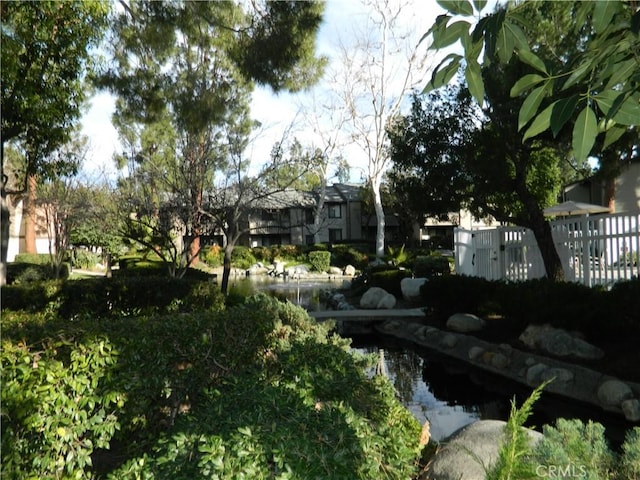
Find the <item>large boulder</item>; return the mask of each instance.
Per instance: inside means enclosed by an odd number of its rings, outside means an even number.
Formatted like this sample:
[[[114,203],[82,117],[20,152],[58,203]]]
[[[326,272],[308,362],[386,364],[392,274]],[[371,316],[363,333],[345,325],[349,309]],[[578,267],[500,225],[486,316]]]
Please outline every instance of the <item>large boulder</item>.
[[[606,406],[619,406],[623,401],[631,399],[633,396],[633,392],[628,384],[616,379],[612,379],[604,382],[599,386],[597,394],[599,401]]]
[[[497,458],[500,445],[504,437],[505,422],[496,420],[482,420],[469,425],[454,433],[449,438],[437,452],[427,471],[427,478],[434,480],[486,480],[486,469],[493,465]],[[538,432],[528,431],[533,443],[537,442],[543,436]]]
[[[449,317],[446,323],[446,327],[451,330],[460,333],[467,333],[483,330],[486,324],[484,320],[472,314],[458,313]]]
[[[344,269],[344,270],[343,274],[346,276],[355,276],[356,272],[356,271],[355,267],[351,265],[347,265]]]
[[[395,297],[379,287],[372,287],[364,293],[360,300],[360,307],[364,309],[392,309],[395,305],[396,301]]]
[[[401,290],[404,300],[409,301],[416,301],[420,300],[421,296],[420,288],[422,287],[427,280],[426,278],[403,278],[401,281]]]
[[[561,357],[572,357],[590,360],[596,360],[600,359],[604,356],[604,352],[600,349],[577,337],[562,329],[554,328],[547,324],[542,325],[529,325],[518,339],[530,348],[543,350],[544,352]]]

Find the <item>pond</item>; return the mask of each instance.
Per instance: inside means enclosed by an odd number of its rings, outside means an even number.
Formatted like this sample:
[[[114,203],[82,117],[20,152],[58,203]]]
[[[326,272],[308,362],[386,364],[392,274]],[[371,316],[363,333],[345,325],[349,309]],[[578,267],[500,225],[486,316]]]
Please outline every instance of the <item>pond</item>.
[[[529,396],[531,389],[517,383],[475,368],[463,362],[446,357],[411,343],[380,335],[354,336],[351,347],[363,353],[379,353],[384,360],[384,367],[402,403],[423,423],[428,419],[432,438],[437,441],[444,439],[457,430],[480,419],[507,420],[514,397],[518,406]],[[534,408],[534,412],[527,425],[539,429],[546,424],[554,424],[557,418],[578,418],[584,421],[592,420],[604,424],[610,443],[615,447],[622,443],[626,430],[632,426],[621,418],[614,417],[595,407],[574,402],[545,392]],[[255,279],[250,280],[256,290],[270,291],[310,310],[316,310],[324,308],[319,302],[319,294],[322,290],[341,287],[343,281],[298,281],[294,280],[286,281],[261,278],[260,282]]]

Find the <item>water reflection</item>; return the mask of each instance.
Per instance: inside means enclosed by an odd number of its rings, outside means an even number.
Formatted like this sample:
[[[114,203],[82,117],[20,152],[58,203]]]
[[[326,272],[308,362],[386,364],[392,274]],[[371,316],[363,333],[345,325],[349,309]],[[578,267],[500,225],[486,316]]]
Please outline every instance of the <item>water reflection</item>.
[[[264,291],[287,299],[291,302],[304,308],[309,311],[317,311],[323,309],[319,299],[321,291],[331,289],[337,289],[341,287],[343,283],[343,279],[323,279],[319,278],[303,279],[291,279],[275,278],[267,276],[253,276],[245,279],[237,280],[235,284],[240,288],[246,287],[258,291]]]
[[[354,344],[354,348],[363,353],[382,353],[388,375],[394,386],[402,403],[412,412],[421,423],[429,420],[432,439],[438,441],[444,439],[457,430],[480,419],[497,418],[505,419],[508,412],[508,406],[504,399],[485,391],[480,385],[469,389],[469,377],[458,370],[439,361],[426,358],[409,349],[398,349],[393,347],[379,348],[378,346]]]

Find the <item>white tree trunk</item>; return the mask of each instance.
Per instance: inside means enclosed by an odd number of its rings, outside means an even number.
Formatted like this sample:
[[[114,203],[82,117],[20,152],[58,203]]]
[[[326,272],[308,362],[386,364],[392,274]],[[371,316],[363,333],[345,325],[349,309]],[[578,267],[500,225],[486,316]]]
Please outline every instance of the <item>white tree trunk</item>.
[[[376,215],[377,224],[376,233],[376,257],[380,259],[384,256],[385,246],[385,216],[381,199],[380,184],[380,180],[376,179],[372,182],[372,186],[374,201],[374,207]]]

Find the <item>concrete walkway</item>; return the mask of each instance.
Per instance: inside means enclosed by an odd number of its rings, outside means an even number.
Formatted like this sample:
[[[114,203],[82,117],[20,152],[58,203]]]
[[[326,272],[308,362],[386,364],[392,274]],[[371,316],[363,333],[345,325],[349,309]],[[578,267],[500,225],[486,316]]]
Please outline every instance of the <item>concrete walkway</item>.
[[[425,317],[425,311],[421,308],[415,308],[411,309],[370,310],[361,309],[343,310],[309,311],[309,315],[319,321],[333,319],[339,321],[368,322],[382,322],[391,319],[420,319]]]

